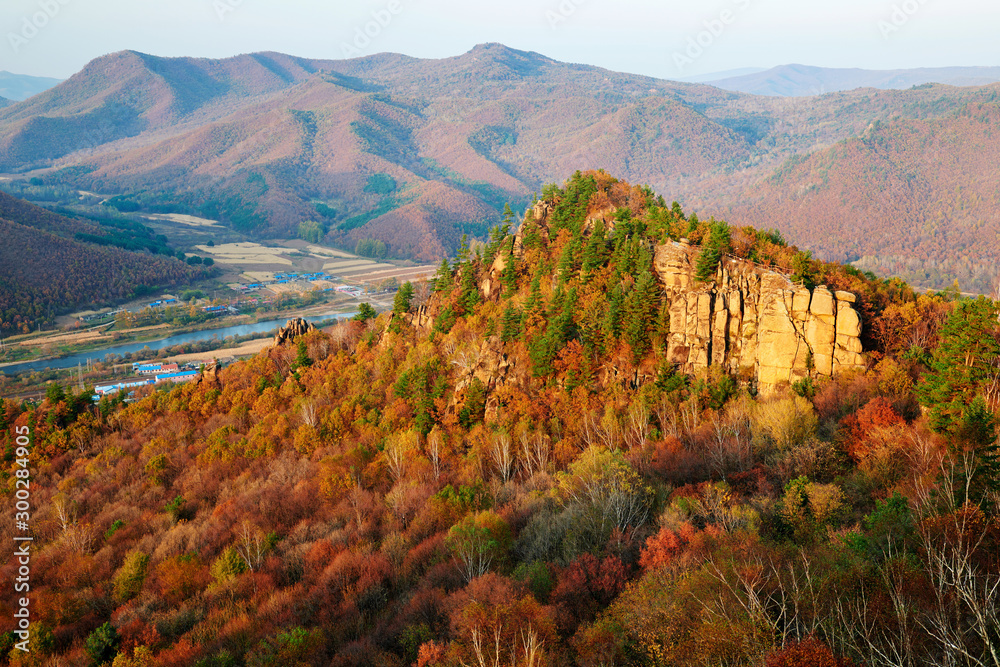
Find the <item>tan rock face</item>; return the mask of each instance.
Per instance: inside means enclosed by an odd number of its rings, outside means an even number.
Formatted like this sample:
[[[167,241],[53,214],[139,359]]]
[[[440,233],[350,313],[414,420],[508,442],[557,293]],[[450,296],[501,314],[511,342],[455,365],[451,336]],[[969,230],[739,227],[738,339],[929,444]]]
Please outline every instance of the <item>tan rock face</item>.
[[[315,330],[315,326],[301,318],[297,318],[293,320],[288,320],[287,324],[279,330],[274,339],[274,345],[279,346],[293,342],[296,338],[309,332]]]
[[[812,376],[831,376],[844,370],[864,367],[860,337],[862,326],[860,316],[853,306],[856,296],[846,292],[833,293],[823,286],[812,291],[793,284],[787,276],[739,260],[725,259],[712,283],[699,283],[694,276],[694,267],[699,250],[684,243],[670,243],[656,248],[654,267],[669,302],[670,332],[667,356],[685,372],[697,374],[706,372],[710,364],[723,367],[727,372],[755,378],[761,393],[772,392],[782,385]]]

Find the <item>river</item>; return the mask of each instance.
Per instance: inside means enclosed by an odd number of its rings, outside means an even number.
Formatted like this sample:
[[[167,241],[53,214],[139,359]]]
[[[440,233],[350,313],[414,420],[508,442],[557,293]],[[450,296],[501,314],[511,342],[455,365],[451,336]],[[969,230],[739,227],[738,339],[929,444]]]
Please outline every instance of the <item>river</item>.
[[[12,376],[27,372],[42,371],[48,369],[67,369],[87,364],[88,360],[103,361],[107,354],[120,355],[136,352],[148,348],[154,351],[181,344],[199,342],[215,339],[222,340],[226,338],[275,331],[286,324],[289,318],[285,317],[281,319],[174,335],[160,340],[126,344],[71,355],[59,358],[19,363],[8,366],[0,367],[0,372],[8,376]],[[336,318],[342,319],[352,317],[354,313],[331,312],[314,315],[302,318],[309,322],[315,323]]]

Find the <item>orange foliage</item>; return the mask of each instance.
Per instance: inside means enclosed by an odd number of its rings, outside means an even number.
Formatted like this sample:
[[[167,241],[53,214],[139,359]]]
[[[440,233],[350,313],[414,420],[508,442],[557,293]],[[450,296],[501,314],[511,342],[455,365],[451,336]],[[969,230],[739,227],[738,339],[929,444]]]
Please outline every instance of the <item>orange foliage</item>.
[[[765,667],[850,667],[854,664],[849,660],[836,657],[824,643],[812,635],[801,642],[792,642],[782,649],[777,650],[768,655],[765,661]]]
[[[888,428],[906,423],[904,419],[899,415],[888,400],[882,397],[877,397],[869,402],[858,411],[846,417],[841,421],[841,425],[849,435],[846,445],[846,452],[856,461],[862,461],[876,447],[880,438]]]

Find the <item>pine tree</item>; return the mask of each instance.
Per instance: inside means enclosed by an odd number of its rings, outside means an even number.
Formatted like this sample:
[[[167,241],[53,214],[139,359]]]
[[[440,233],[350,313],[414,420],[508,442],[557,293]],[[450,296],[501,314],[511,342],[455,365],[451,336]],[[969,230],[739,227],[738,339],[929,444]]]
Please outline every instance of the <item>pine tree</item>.
[[[652,345],[652,333],[656,323],[660,303],[659,292],[659,286],[652,274],[649,270],[644,270],[640,275],[636,284],[626,300],[624,319],[624,337],[631,347],[636,363],[647,355]]]
[[[472,313],[476,306],[480,300],[479,290],[475,268],[472,262],[468,262],[462,266],[461,272],[462,276],[462,290],[459,299],[459,305],[465,315]]]
[[[394,306],[393,311],[395,315],[400,316],[407,313],[410,310],[412,299],[414,295],[414,286],[409,282],[405,282],[399,289],[396,294],[394,300]]]
[[[619,283],[611,292],[608,299],[608,311],[603,325],[606,349],[614,349],[621,334],[621,329],[624,307],[624,293],[621,285]]]
[[[952,431],[959,422],[966,409],[980,392],[1000,358],[1000,343],[997,339],[997,306],[986,298],[980,297],[974,300],[959,301],[943,326],[940,335],[940,343],[933,353],[930,370],[916,388],[919,401],[930,410],[931,426],[941,432]]]
[[[588,275],[594,271],[599,269],[605,265],[607,261],[607,250],[606,231],[603,221],[598,221],[595,226],[594,230],[584,250],[582,270]]]
[[[532,280],[530,293],[524,309],[522,328],[525,331],[535,327],[544,322],[544,314],[545,306],[541,292],[539,275],[536,275]]]
[[[730,249],[730,231],[728,226],[725,222],[711,220],[709,227],[709,238],[704,242],[696,264],[696,279],[703,282],[710,280],[714,275],[723,256]]]
[[[501,330],[501,342],[505,343],[515,340],[520,336],[522,315],[519,309],[509,304],[503,314]]]
[[[558,312],[554,312],[544,333],[536,336],[529,348],[534,368],[535,377],[543,377],[551,375],[554,371],[553,362],[558,353],[575,334],[574,312],[576,304],[576,296],[575,289],[560,298],[562,305]]]
[[[434,292],[445,292],[449,291],[453,284],[453,277],[452,270],[446,257],[442,262],[437,271],[433,280],[433,288]]]
[[[507,254],[506,265],[501,275],[501,281],[505,287],[504,291],[503,298],[508,299],[512,297],[517,290],[517,265],[518,261],[510,249],[505,251]]]
[[[793,258],[791,264],[793,281],[803,283],[805,287],[811,290],[816,286],[816,273],[811,251],[804,251],[796,254]]]
[[[561,255],[557,265],[558,277],[560,284],[566,283],[576,272],[575,258],[577,242],[573,241],[566,245]]]
[[[988,408],[982,396],[977,396],[968,406],[955,430],[952,447],[956,455],[971,455],[971,467],[958,466],[958,473],[955,480],[956,504],[970,502],[981,506],[986,511],[992,513],[996,508],[992,507],[991,496],[1000,490],[1000,449],[996,432],[996,416]]]
[[[304,338],[300,338],[297,344],[297,353],[296,358],[292,366],[293,370],[298,368],[311,366],[313,362],[308,353],[308,348]]]
[[[456,260],[456,264],[460,267],[469,261],[471,255],[469,243],[467,234],[463,234],[460,241],[460,245]]]

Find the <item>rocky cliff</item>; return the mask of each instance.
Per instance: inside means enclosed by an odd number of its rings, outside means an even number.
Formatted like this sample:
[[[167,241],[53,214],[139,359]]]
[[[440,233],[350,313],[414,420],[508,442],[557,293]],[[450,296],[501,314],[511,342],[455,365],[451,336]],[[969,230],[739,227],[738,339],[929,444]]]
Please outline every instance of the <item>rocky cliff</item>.
[[[686,373],[698,374],[712,365],[720,366],[733,375],[756,382],[761,393],[773,392],[779,386],[812,376],[831,376],[848,369],[863,368],[860,316],[854,308],[855,295],[845,292],[832,292],[822,285],[813,290],[794,284],[788,276],[743,260],[727,258],[721,262],[714,281],[702,284],[695,279],[695,264],[700,250],[683,241],[656,247],[654,266],[670,305],[670,328],[668,358]]]

